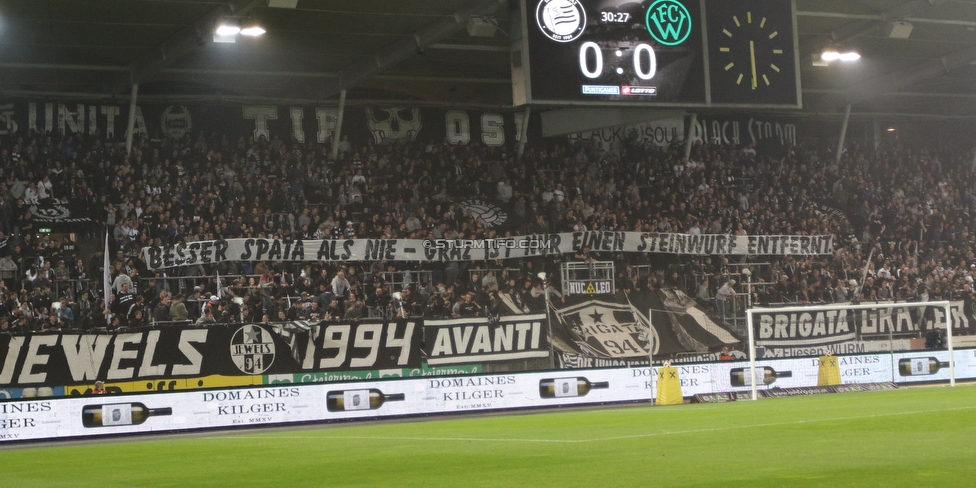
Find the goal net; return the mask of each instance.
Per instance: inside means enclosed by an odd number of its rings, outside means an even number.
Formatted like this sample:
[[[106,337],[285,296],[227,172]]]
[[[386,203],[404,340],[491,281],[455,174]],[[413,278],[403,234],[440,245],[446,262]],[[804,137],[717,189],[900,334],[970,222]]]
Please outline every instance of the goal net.
[[[958,371],[965,378],[976,377],[976,365],[971,348],[976,347],[966,308],[973,306],[963,301],[928,301],[892,303],[849,303],[767,308],[750,308],[746,310],[747,352],[748,361],[725,362],[719,366],[720,376],[728,381],[727,391],[750,391],[754,401],[762,390],[881,383],[897,383],[947,382],[954,387]],[[963,347],[954,349],[954,339]]]

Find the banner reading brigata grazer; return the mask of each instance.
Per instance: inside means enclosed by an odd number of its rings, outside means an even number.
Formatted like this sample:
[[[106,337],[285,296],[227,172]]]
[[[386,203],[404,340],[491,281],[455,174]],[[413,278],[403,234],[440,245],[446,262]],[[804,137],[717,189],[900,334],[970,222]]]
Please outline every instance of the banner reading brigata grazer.
[[[833,253],[832,236],[748,236],[589,231],[583,232],[511,237],[481,241],[466,241],[406,239],[285,240],[256,238],[201,241],[143,248],[143,254],[150,269],[155,269],[235,261],[405,261],[438,262],[516,259],[554,254],[572,254],[586,247],[599,252],[656,253],[704,255],[820,255]]]
[[[855,340],[894,337],[916,337],[933,328],[945,328],[947,323],[944,311],[941,307],[928,307],[925,311],[917,307],[906,307],[857,310],[823,310],[812,306],[809,312],[758,313],[753,316],[755,331],[756,345],[766,347],[789,347],[822,346]],[[962,300],[950,301],[951,322],[957,334],[961,331],[975,332],[976,317],[971,316],[974,307]]]

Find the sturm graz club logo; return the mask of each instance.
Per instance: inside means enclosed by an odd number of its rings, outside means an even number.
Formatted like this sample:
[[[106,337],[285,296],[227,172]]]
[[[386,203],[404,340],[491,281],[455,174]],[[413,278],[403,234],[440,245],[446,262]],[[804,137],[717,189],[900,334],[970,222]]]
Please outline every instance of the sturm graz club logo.
[[[503,225],[508,219],[508,215],[504,210],[493,204],[479,200],[468,200],[461,203],[460,206],[465,215],[470,215],[481,220],[486,227],[497,227]]]
[[[246,325],[241,327],[232,335],[230,346],[231,356],[235,365],[245,374],[262,374],[272,365],[275,357],[275,344],[270,332],[257,325]]]
[[[536,16],[537,23],[542,33],[552,40],[559,42],[570,42],[580,37],[586,26],[586,15],[584,10],[577,0],[541,0],[537,7]]]
[[[175,139],[181,139],[192,130],[192,119],[189,109],[184,105],[171,105],[164,110],[161,115],[161,130],[168,136]]]

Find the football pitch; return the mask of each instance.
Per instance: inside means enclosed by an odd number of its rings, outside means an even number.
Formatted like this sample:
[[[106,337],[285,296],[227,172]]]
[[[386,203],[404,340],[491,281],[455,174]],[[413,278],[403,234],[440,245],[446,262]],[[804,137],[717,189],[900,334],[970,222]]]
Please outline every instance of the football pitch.
[[[637,406],[609,406],[551,411],[340,424],[211,433],[18,446],[1,451],[0,483],[6,487],[146,486],[272,486],[280,487],[393,486],[456,487],[565,486],[607,487],[614,486],[925,486],[976,487],[976,386],[958,386],[773,399],[759,401],[663,407]]]

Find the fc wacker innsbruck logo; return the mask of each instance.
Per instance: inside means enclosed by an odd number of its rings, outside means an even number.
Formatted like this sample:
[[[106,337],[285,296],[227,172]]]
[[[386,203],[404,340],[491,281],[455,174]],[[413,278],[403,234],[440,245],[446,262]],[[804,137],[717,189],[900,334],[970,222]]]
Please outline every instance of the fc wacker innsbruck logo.
[[[273,364],[275,357],[275,346],[274,341],[270,334],[260,326],[252,325],[245,325],[237,330],[233,335],[230,342],[231,357],[235,365],[245,374],[262,374]]]
[[[578,0],[542,0],[537,6],[536,17],[537,23],[542,33],[552,40],[559,42],[570,42],[580,37],[586,27],[586,14]]]

